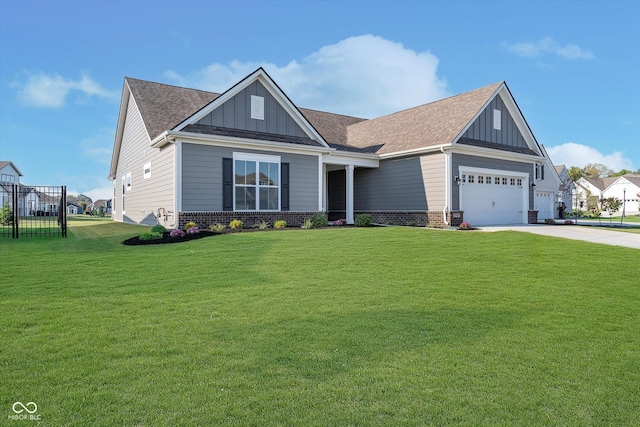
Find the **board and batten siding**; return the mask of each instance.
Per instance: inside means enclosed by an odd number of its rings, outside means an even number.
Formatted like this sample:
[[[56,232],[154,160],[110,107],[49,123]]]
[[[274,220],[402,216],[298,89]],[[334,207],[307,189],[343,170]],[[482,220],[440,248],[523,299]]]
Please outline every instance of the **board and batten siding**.
[[[149,146],[150,140],[139,111],[134,101],[130,98],[127,109],[118,164],[115,181],[115,189],[114,220],[138,224],[155,225],[157,221],[154,215],[158,208],[163,208],[167,211],[175,211],[173,186],[174,178],[174,145],[168,145],[161,149],[154,149]],[[131,172],[131,190],[125,192],[125,209],[123,215],[122,204],[122,178]],[[143,166],[151,162],[151,178],[144,179]],[[171,218],[167,223],[162,225],[170,226]]]
[[[200,144],[182,143],[182,212],[214,212],[223,210],[222,181],[222,158],[233,158],[233,152],[263,155],[276,155],[281,157],[281,163],[289,163],[290,211],[318,211],[319,173],[318,169],[319,165],[318,156],[267,151],[249,150]]]
[[[223,104],[197,122],[198,124],[222,127],[242,130],[253,131],[299,137],[307,137],[307,135],[295,121],[259,81],[255,81],[246,88],[228,100]],[[259,96],[264,98],[264,120],[251,119],[251,95]]]
[[[357,168],[355,172],[354,185],[354,210],[359,211],[424,211],[441,209],[444,205],[444,176],[445,164],[443,155],[439,154],[399,159],[382,160],[378,169]]]
[[[524,138],[517,127],[505,104],[500,96],[496,96],[480,115],[462,136],[467,138],[510,146],[524,148],[528,147]],[[493,115],[494,109],[501,110],[501,130],[494,129],[493,122]]]
[[[533,165],[530,163],[518,162],[492,158],[474,156],[452,153],[452,168],[451,172],[453,176],[459,175],[459,168],[462,166],[497,170],[506,172],[511,171],[522,173],[527,173],[529,176],[529,182],[532,182],[533,176]],[[453,184],[452,189],[452,210],[460,210],[459,195],[459,186]],[[533,206],[534,202],[534,191],[530,186],[528,190],[529,196],[529,207]]]

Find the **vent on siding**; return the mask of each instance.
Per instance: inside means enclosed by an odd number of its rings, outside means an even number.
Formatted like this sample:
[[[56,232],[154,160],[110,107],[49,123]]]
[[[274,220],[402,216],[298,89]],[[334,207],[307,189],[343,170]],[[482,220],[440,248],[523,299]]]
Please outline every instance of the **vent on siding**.
[[[251,119],[264,120],[264,98],[259,96],[251,95]]]
[[[496,130],[501,130],[501,111],[497,109],[494,109],[493,112],[493,128]]]

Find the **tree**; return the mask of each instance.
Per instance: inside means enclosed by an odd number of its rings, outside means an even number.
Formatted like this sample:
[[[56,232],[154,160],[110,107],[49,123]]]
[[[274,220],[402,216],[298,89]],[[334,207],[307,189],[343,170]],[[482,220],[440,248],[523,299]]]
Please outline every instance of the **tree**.
[[[595,163],[593,164],[587,164],[582,170],[582,176],[594,179],[609,176],[611,176],[614,172],[603,164]]]
[[[627,174],[631,174],[632,172],[632,171],[625,169],[621,169],[620,171],[616,172],[608,176],[622,176]]]
[[[7,203],[6,201],[0,210],[0,225],[5,226],[7,226],[12,225],[13,221],[13,214],[9,206],[8,201]]]
[[[570,177],[573,182],[577,182],[582,176],[582,171],[579,167],[575,166],[571,166],[568,170],[568,173]]]
[[[608,197],[610,198],[605,198],[601,200],[601,204],[602,210],[608,212],[610,217],[610,223],[612,215],[619,210],[622,205],[622,201],[616,197]]]
[[[80,202],[86,202],[86,204],[88,204],[92,203],[92,199],[89,197],[83,194],[79,194],[77,197],[77,201]]]

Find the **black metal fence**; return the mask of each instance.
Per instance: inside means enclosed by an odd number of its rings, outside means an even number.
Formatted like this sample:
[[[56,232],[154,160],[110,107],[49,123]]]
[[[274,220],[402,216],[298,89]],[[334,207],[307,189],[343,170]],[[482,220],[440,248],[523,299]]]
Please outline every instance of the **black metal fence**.
[[[32,186],[17,184],[0,183],[0,238],[47,237],[67,237],[67,230],[66,186]]]

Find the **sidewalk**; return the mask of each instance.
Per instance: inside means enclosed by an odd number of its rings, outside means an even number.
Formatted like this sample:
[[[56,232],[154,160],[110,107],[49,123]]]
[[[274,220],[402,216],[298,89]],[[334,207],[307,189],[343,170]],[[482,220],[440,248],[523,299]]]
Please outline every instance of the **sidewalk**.
[[[587,226],[575,226],[532,224],[526,225],[482,226],[478,228],[482,231],[490,232],[510,230],[523,232],[527,232],[541,235],[586,241],[588,242],[640,249],[640,234],[629,233],[620,231],[599,229]]]

